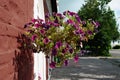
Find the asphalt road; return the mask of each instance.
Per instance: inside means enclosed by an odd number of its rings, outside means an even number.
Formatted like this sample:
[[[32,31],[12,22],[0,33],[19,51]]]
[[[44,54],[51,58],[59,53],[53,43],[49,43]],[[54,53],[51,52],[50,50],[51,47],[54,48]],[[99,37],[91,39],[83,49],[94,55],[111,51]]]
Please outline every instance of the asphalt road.
[[[120,49],[114,49],[110,50],[110,55],[111,53],[112,57],[80,57],[79,61],[77,62],[79,63],[75,63],[71,60],[68,62],[70,62],[68,66],[66,68],[65,66],[58,68],[53,69],[52,71],[51,80],[120,80]]]
[[[105,58],[91,57],[80,57],[79,61],[77,62],[79,63],[75,63],[71,60],[68,62],[70,62],[68,66],[65,67],[65,66],[58,68],[53,69],[52,71],[51,80],[120,80],[120,67],[116,65],[111,62],[112,59],[109,60],[111,61],[107,61],[110,59]]]

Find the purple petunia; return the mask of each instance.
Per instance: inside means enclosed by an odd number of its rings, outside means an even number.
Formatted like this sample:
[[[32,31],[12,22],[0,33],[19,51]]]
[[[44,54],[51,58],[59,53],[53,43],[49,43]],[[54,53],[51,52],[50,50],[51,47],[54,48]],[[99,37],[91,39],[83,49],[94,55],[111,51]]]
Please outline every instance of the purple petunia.
[[[78,35],[79,34],[84,34],[83,30],[81,29],[77,29],[79,30],[75,30],[74,33],[74,34]]]
[[[62,49],[62,53],[66,53],[67,49]]]
[[[59,42],[56,42],[55,48],[57,49],[61,47],[62,45],[61,41],[57,41]]]
[[[44,38],[43,41],[44,44],[48,44],[50,41],[48,38]]]
[[[57,50],[58,49],[54,48],[52,50],[52,54],[54,57],[57,53]]]
[[[48,30],[50,26],[48,24],[44,23],[43,22],[42,27]]]
[[[92,21],[93,24],[97,29],[99,25],[100,26],[99,22]]]
[[[48,13],[46,13],[45,16],[45,18],[49,18],[50,14]]]
[[[68,64],[68,60],[65,60],[64,63],[65,66],[69,65]]]
[[[68,14],[69,11],[64,11],[63,14],[64,15]]]
[[[74,62],[78,62],[79,59],[78,55],[75,55],[74,58]]]
[[[62,14],[60,13],[56,13],[57,14],[55,15],[61,19],[63,19],[64,18]]]
[[[38,37],[36,35],[32,35],[31,40],[33,41]]]
[[[88,29],[88,34],[91,35],[93,34],[93,32],[89,30]]]
[[[33,19],[31,20],[33,23],[37,22],[37,19]]]
[[[73,53],[73,49],[72,48],[68,50],[70,51],[68,52]]]
[[[69,24],[74,25],[74,21],[72,19],[68,19],[67,22]]]
[[[55,68],[56,66],[56,62],[53,62],[53,61],[49,64],[51,68]]]
[[[76,20],[80,23],[81,23],[81,20],[79,16],[76,16]]]
[[[82,24],[85,25],[86,23],[86,21],[82,21]]]
[[[38,24],[37,22],[35,25],[36,28],[39,28],[40,26],[39,22]]]
[[[45,34],[45,30],[41,29],[40,32],[40,34],[44,35]]]

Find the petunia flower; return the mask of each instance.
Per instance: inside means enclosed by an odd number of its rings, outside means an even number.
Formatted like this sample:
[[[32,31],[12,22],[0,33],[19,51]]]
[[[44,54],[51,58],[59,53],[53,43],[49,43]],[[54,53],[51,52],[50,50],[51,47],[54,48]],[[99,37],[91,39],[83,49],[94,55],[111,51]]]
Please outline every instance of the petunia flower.
[[[48,38],[44,38],[43,41],[44,44],[48,44],[50,41]]]
[[[53,61],[49,64],[51,68],[55,68],[56,66],[56,62],[53,62]]]
[[[75,30],[74,33],[74,34],[78,35],[79,34],[84,34],[83,30],[81,29],[77,29],[79,30]]]
[[[68,52],[73,53],[73,49],[72,48],[68,50],[70,51]]]
[[[74,58],[74,62],[78,62],[79,59],[78,55],[75,55]]]
[[[39,28],[40,26],[39,22],[38,24],[37,22],[35,25],[36,28]]]
[[[73,16],[77,14],[74,12],[68,11],[69,15]]]
[[[62,49],[62,53],[66,53],[67,49]]]
[[[43,22],[42,27],[48,30],[50,26],[45,23],[44,24]]]
[[[52,50],[52,54],[54,57],[57,53],[57,50],[58,49],[54,48]]]
[[[33,19],[31,20],[33,23],[37,22],[37,19]]]
[[[100,26],[99,22],[92,21],[93,24],[97,29],[99,25]]]
[[[82,24],[85,25],[86,23],[86,21],[82,21]]]
[[[67,22],[69,24],[74,25],[74,21],[70,19],[68,19]]]
[[[33,41],[38,37],[36,35],[32,35],[31,40]]]
[[[91,35],[93,34],[93,32],[89,30],[88,29],[88,34]]]
[[[61,47],[62,45],[61,41],[57,41],[59,42],[56,42],[55,48],[57,49]]]
[[[80,23],[81,23],[81,20],[79,16],[76,16],[76,20]]]
[[[41,29],[40,32],[40,34],[44,35],[45,34],[45,30]]]
[[[61,13],[56,13],[56,16],[60,18],[61,19],[63,19],[64,18]]]
[[[64,63],[65,66],[69,65],[68,64],[68,60],[65,60]]]

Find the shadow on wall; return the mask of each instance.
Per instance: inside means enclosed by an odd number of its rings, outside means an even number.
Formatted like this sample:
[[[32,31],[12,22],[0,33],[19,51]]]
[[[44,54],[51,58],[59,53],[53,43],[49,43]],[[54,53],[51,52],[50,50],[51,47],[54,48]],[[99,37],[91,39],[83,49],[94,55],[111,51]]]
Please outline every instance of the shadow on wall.
[[[29,39],[24,35],[19,35],[17,38],[18,46],[18,50],[15,50],[15,58],[13,60],[13,64],[15,67],[15,69],[14,80],[33,80],[33,64],[34,60],[33,62],[33,56],[31,47],[30,43],[30,39]]]

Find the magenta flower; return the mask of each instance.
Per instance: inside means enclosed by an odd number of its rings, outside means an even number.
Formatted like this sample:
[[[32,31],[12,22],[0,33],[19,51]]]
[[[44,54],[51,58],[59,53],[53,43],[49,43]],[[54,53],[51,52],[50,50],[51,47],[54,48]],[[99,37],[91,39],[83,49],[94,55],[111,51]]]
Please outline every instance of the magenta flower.
[[[41,23],[45,20],[42,19],[38,19],[38,23],[43,24]]]
[[[97,29],[99,25],[100,26],[99,22],[92,21],[93,24]]]
[[[54,57],[57,53],[57,50],[58,49],[54,48],[52,50],[52,54]]]
[[[44,28],[48,30],[50,27],[48,24],[43,23],[42,26]]]
[[[44,38],[43,41],[44,44],[48,44],[50,41],[48,38]]]
[[[66,47],[68,49],[70,47],[68,43],[67,42]]]
[[[80,55],[84,55],[85,51],[83,50],[81,50],[80,53]]]
[[[31,20],[33,23],[37,22],[37,19],[33,19]]]
[[[78,62],[79,59],[78,55],[75,55],[74,58],[74,62]]]
[[[68,60],[65,60],[64,63],[65,66],[69,65],[68,64]]]
[[[76,14],[77,13],[73,12],[68,11],[69,15],[73,16],[76,15]]]
[[[81,23],[81,20],[79,16],[76,16],[76,20],[80,23]]]
[[[63,12],[63,15],[69,14],[67,13],[70,11],[67,11]]]
[[[53,62],[53,60],[50,64],[51,69],[52,68],[55,68],[56,66],[56,62]]]
[[[93,32],[89,30],[88,33],[90,35],[94,34],[93,33]]]
[[[37,22],[35,25],[36,28],[39,28],[40,26],[39,22],[38,24]]]
[[[54,27],[58,27],[60,25],[57,23],[52,23]]]
[[[83,30],[79,29],[77,30],[76,31],[75,29],[74,34],[78,35],[79,34],[84,34]]]
[[[67,51],[67,49],[62,49],[62,53],[66,53]]]
[[[68,52],[73,53],[73,49],[72,48],[68,50],[70,51]]]
[[[33,41],[38,37],[36,35],[32,35],[31,40]]]
[[[61,13],[56,13],[56,16],[60,18],[61,19],[63,19],[64,18]]]
[[[68,19],[67,22],[69,24],[74,25],[74,21],[70,19]]]
[[[56,42],[55,48],[57,49],[61,47],[62,45],[61,41],[57,41],[59,42]]]
[[[87,23],[84,21],[82,21],[82,24],[85,25]]]
[[[79,26],[76,24],[75,24],[72,26],[76,29],[78,29]]]
[[[50,14],[48,13],[46,13],[45,16],[45,18],[49,18]]]
[[[43,30],[40,30],[40,34],[44,35],[45,34],[45,30],[41,29]]]

